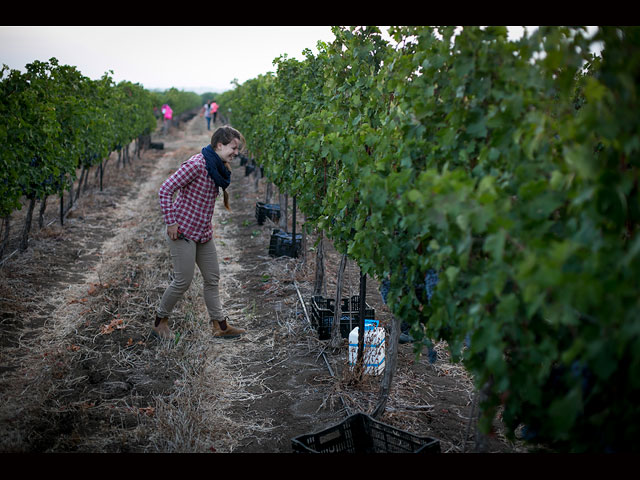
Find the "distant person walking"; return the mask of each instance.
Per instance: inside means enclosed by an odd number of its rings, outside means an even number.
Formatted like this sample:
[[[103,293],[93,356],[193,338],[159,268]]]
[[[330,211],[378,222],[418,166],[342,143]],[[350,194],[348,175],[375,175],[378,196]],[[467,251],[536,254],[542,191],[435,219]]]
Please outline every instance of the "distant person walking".
[[[213,102],[209,101],[203,107],[203,112],[207,125],[207,130],[210,130],[211,119],[212,115],[211,107],[212,103]]]
[[[246,330],[230,326],[223,312],[219,291],[220,274],[217,254],[213,239],[212,220],[216,199],[221,188],[224,194],[225,207],[229,210],[227,188],[230,184],[230,162],[237,155],[245,140],[241,133],[229,126],[222,126],[214,131],[209,145],[183,163],[161,186],[159,192],[159,200],[165,222],[167,226],[166,235],[173,263],[174,275],[173,281],[165,291],[157,309],[153,332],[162,338],[171,338],[172,334],[168,322],[170,313],[191,284],[196,263],[202,273],[204,290],[204,299],[212,327],[213,337],[232,338],[244,334]],[[175,202],[172,196],[177,192]]]
[[[214,100],[211,104],[211,111],[213,116],[213,120],[214,126],[216,121],[218,108],[219,108],[218,104]]]
[[[162,107],[162,112],[164,120],[163,129],[163,135],[166,135],[171,124],[172,119],[172,115],[173,113],[171,108],[168,104],[164,104]]]

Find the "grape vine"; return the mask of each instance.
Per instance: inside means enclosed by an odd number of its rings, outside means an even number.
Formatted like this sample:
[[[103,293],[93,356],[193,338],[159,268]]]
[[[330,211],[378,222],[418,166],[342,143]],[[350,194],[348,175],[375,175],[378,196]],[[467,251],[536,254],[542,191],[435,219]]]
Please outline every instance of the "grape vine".
[[[35,200],[46,201],[47,195],[61,194],[72,187],[79,168],[87,169],[102,162],[109,153],[128,144],[141,135],[148,134],[156,128],[156,120],[153,114],[154,96],[140,85],[125,81],[115,84],[107,74],[95,81],[85,77],[73,66],[61,65],[54,57],[47,62],[35,61],[25,66],[25,73],[9,69],[5,64],[0,73],[0,141],[4,147],[0,153],[0,217],[7,219],[16,210],[22,208],[22,197],[30,201],[25,231],[29,225]],[[26,248],[24,235],[22,249]]]
[[[305,51],[305,61],[281,57],[273,61],[278,71],[251,79],[218,97],[222,108],[232,108],[231,120],[243,133],[270,181],[295,198],[308,220],[333,240],[338,250],[356,260],[365,273],[389,282],[387,301],[394,315],[410,323],[418,352],[433,339],[446,339],[453,359],[463,361],[478,388],[488,387],[480,424],[487,432],[498,409],[511,437],[524,424],[528,439],[572,451],[626,451],[640,448],[640,347],[638,279],[640,275],[640,198],[638,193],[640,29],[636,27],[599,27],[592,38],[585,28],[543,27],[510,41],[505,27],[391,27],[392,42],[384,40],[377,27],[333,28],[335,42],[318,42],[318,55]],[[438,273],[428,296],[414,286],[423,283],[428,272]],[[589,52],[594,41],[603,45],[601,56]]]

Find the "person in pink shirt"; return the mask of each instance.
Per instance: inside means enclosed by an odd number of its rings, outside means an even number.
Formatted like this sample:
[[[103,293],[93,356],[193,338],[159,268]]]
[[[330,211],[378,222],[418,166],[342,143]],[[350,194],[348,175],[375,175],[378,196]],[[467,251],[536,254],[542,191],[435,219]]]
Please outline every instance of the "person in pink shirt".
[[[171,107],[167,104],[162,105],[162,111],[164,119],[163,130],[163,134],[166,134],[170,125],[172,118],[172,111]]]
[[[172,338],[172,333],[168,323],[169,315],[190,285],[197,264],[202,274],[204,298],[212,326],[213,336],[224,338],[236,338],[247,331],[231,326],[223,312],[219,294],[219,283],[220,273],[215,245],[213,240],[212,219],[216,200],[221,188],[224,194],[225,206],[229,208],[226,190],[231,181],[230,161],[237,155],[245,140],[241,133],[229,126],[223,126],[214,131],[209,145],[183,163],[176,172],[164,181],[159,190],[159,202],[167,228],[166,232],[174,268],[174,279],[165,291],[157,309],[153,331],[158,336],[165,339]]]
[[[211,112],[213,116],[213,121],[214,125],[215,125],[217,114],[218,109],[219,107],[215,100],[211,103]]]
[[[163,110],[164,118],[168,120],[171,120],[172,118],[172,111],[171,107],[167,104],[164,104],[163,106]]]

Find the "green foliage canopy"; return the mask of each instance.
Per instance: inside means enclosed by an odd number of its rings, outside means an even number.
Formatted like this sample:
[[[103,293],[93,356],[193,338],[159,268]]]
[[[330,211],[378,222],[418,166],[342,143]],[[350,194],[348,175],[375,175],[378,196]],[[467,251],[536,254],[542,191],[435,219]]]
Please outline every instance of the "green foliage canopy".
[[[394,314],[411,324],[417,352],[434,338],[447,340],[453,358],[464,362],[478,387],[491,384],[491,395],[483,405],[482,427],[487,431],[498,407],[511,436],[520,425],[526,425],[529,438],[571,451],[638,450],[640,417],[640,298],[637,280],[640,276],[640,198],[638,194],[640,31],[637,27],[600,27],[591,39],[585,28],[542,27],[516,41],[508,40],[506,27],[391,27],[393,43],[385,41],[376,27],[334,28],[335,42],[319,43],[316,57],[307,51],[305,61],[276,58],[277,75],[259,76],[220,96],[218,103],[232,109],[234,126],[242,130],[269,178],[284,191],[297,196],[300,209],[368,273],[390,281],[388,303]],[[433,269],[440,278],[432,296],[425,294],[425,275]],[[594,41],[603,45],[601,58],[589,53]]]
[[[26,72],[11,70],[5,65],[0,72],[0,141],[3,146],[0,156],[0,216],[5,216],[21,206],[20,199],[24,194],[29,198],[42,198],[68,188],[68,179],[75,179],[77,168],[82,165],[89,166],[98,163],[111,151],[154,129],[156,125],[151,94],[139,85],[126,82],[116,84],[106,73],[100,80],[92,80],[82,75],[75,67],[62,65],[54,57],[47,62],[35,61],[26,66]]]

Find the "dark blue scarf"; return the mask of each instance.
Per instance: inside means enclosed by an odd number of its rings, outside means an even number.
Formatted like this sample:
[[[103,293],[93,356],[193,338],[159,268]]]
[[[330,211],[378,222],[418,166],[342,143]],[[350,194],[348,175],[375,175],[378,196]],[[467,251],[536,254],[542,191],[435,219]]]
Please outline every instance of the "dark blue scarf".
[[[221,187],[224,191],[229,186],[231,174],[230,170],[226,168],[221,159],[213,149],[210,144],[202,149],[202,153],[205,159],[206,164],[206,168],[210,177],[211,177],[217,187]]]

